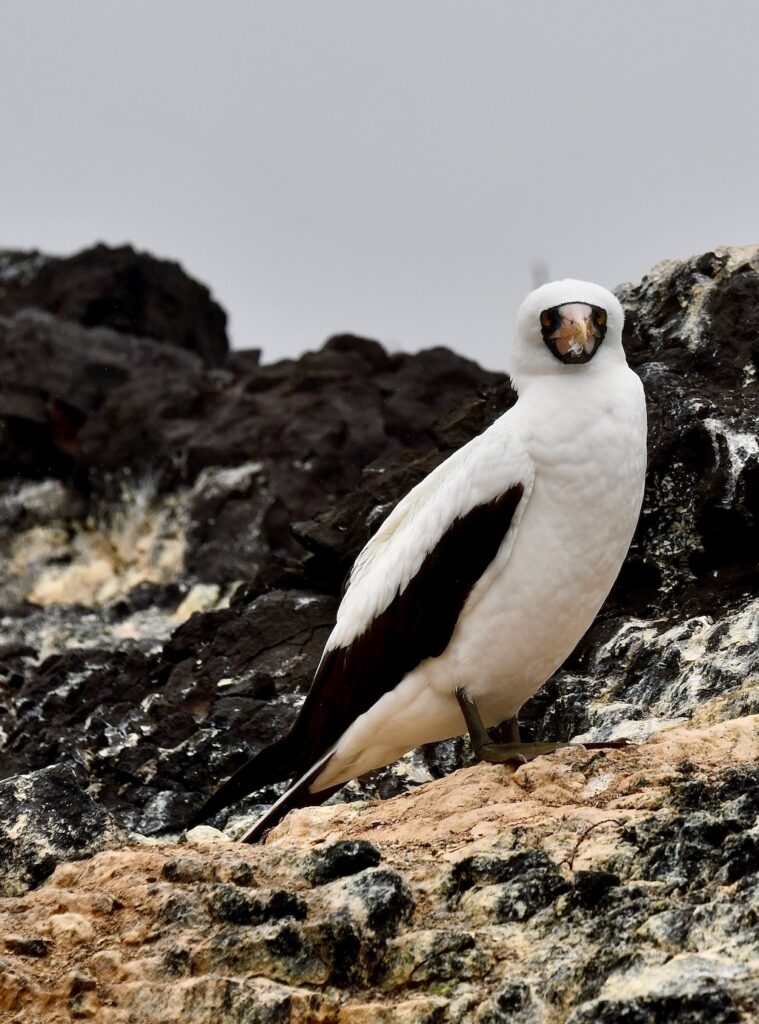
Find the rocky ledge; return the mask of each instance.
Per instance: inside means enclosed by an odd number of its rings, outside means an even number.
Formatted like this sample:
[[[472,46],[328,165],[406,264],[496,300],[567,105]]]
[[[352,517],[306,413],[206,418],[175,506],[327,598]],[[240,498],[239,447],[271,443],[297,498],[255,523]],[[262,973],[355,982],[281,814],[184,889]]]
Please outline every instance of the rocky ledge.
[[[0,252],[0,781],[0,1019],[130,1021],[518,1022],[750,1022],[759,1016],[757,784],[759,472],[759,249],[721,249],[682,263],[661,263],[640,283],[617,291],[627,313],[625,347],[646,388],[650,416],[649,477],[640,525],[619,581],[597,621],[562,669],[522,711],[524,731],[544,739],[627,737],[632,745],[617,752],[566,750],[518,769],[469,764],[464,741],[434,745],[343,789],[329,806],[294,813],[257,849],[230,841],[277,791],[267,789],[185,837],[181,826],[213,787],[293,720],[332,622],[345,568],[407,487],[514,402],[509,381],[443,349],[392,355],[370,340],[340,335],[298,360],[262,365],[255,351],[229,353],[222,309],[179,267],[130,250],[97,248],[68,259]]]
[[[194,829],[182,844],[151,843],[108,849],[87,860],[61,864],[41,887],[0,904],[0,934],[5,945],[0,1005],[12,1021],[90,1019],[100,1022],[316,1022],[340,1024],[432,1024],[436,1022],[614,1024],[618,1022],[753,1021],[759,1014],[759,766],[759,717],[751,716],[704,729],[673,729],[644,745],[605,753],[569,749],[519,768],[478,764],[387,801],[343,804],[295,812],[272,833],[264,847],[240,846],[209,827]]]

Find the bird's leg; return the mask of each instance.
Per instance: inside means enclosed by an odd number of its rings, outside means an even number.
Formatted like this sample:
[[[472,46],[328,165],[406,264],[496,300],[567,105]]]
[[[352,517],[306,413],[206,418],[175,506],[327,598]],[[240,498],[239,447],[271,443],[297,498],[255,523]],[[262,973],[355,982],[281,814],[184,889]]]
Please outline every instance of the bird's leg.
[[[518,723],[517,716],[513,717],[487,730],[494,743],[521,743],[521,735]]]
[[[474,754],[478,759],[495,763],[519,762],[524,763],[537,757],[570,746],[581,746],[587,749],[616,748],[625,747],[625,741],[612,741],[601,743],[572,744],[561,742],[522,742],[520,736],[516,717],[510,719],[499,728],[507,733],[507,742],[495,742],[484,725],[474,700],[463,688],[456,688],[455,694],[467,726]]]
[[[483,723],[475,702],[462,687],[455,689],[455,694],[467,726],[472,747],[476,757],[484,759],[483,750],[497,745],[491,737]]]
[[[474,754],[478,759],[498,763],[513,761],[525,763],[529,758],[548,751],[544,750],[534,751],[535,744],[523,744],[520,739],[517,720],[513,717],[500,728],[504,731],[508,730],[508,742],[496,742],[485,727],[473,698],[462,688],[457,688],[455,694],[467,726]]]

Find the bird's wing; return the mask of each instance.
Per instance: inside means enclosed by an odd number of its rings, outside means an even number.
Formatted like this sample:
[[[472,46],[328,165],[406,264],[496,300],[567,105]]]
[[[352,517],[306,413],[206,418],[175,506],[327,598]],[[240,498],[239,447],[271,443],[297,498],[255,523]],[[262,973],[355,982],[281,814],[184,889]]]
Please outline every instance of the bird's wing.
[[[281,819],[290,808],[315,800],[309,787],[328,762],[333,747],[349,726],[423,660],[442,654],[450,640],[461,610],[473,588],[487,571],[497,572],[506,564],[534,482],[533,464],[515,434],[508,429],[509,412],[492,426],[441,464],[400,502],[357,558],[332,632],[305,701],[290,731],[260,752],[225,782],[192,818],[195,824],[264,785],[295,776],[297,780],[247,835],[250,841]],[[317,802],[328,797],[330,789],[317,793]]]
[[[532,462],[515,433],[506,429],[508,413],[484,433],[460,449],[415,487],[396,507],[358,557],[311,688],[291,732],[299,753],[299,767],[305,771],[337,741],[346,728],[425,659],[441,655],[450,641],[460,613],[473,587],[491,566],[501,570],[507,561],[535,478]]]

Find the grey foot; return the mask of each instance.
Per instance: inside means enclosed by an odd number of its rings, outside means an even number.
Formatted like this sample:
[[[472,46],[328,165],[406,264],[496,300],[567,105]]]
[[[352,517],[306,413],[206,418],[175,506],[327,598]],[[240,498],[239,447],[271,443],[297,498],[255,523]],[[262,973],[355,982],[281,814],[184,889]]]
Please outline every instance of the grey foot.
[[[506,734],[508,742],[495,742],[483,723],[474,699],[462,688],[457,688],[455,694],[466,723],[474,754],[478,759],[493,763],[524,763],[548,753],[571,746],[579,746],[580,744],[541,742],[521,742],[517,721],[514,717],[498,727],[502,734]],[[580,745],[587,749],[620,748],[626,746],[625,741],[611,741],[603,743],[590,743]]]

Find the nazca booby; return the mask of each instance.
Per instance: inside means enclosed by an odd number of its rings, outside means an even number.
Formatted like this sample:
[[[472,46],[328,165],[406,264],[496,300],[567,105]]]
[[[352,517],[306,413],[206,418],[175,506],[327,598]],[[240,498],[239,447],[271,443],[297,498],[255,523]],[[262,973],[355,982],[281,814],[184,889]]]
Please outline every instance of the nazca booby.
[[[477,753],[489,760],[522,760],[555,749],[559,744],[519,744],[515,717],[522,704],[557,670],[590,625],[615,580],[633,536],[642,500],[646,459],[646,409],[641,381],[627,364],[622,345],[623,309],[612,292],[589,282],[566,280],[545,284],[529,294],[519,309],[510,372],[518,394],[518,402],[489,427],[442,463],[403,498],[359,554],[308,695],[290,732],[255,756],[211,797],[193,821],[200,821],[265,784],[295,778],[293,784],[243,838],[252,842],[293,807],[321,801],[350,779],[391,762],[418,745],[459,735],[468,727]],[[510,722],[512,743],[498,746],[485,729]]]

